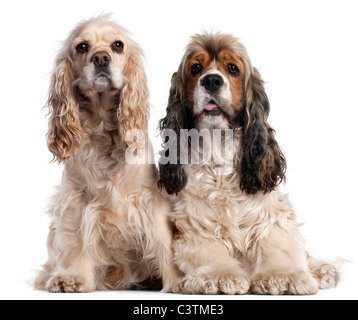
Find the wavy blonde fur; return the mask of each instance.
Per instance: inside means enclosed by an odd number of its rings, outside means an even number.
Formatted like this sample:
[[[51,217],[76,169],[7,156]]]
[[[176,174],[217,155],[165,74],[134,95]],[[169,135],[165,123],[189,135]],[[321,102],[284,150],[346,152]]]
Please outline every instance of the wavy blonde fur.
[[[159,176],[154,165],[130,165],[126,162],[125,153],[127,144],[124,140],[126,131],[133,128],[142,129],[147,139],[148,95],[147,82],[143,67],[141,49],[129,37],[126,31],[111,21],[107,15],[81,23],[72,33],[58,56],[51,83],[48,103],[50,114],[48,141],[50,149],[58,161],[65,163],[63,179],[49,209],[51,223],[48,244],[49,259],[35,280],[35,287],[53,292],[90,292],[96,290],[137,288],[152,282],[161,282],[165,291],[169,291],[178,275],[171,252],[172,228],[168,218],[171,207],[170,200],[155,187]],[[124,46],[123,52],[115,52],[112,45],[120,40]],[[87,44],[87,52],[82,52],[76,49],[81,42]],[[105,55],[109,62],[107,67],[99,60]]]

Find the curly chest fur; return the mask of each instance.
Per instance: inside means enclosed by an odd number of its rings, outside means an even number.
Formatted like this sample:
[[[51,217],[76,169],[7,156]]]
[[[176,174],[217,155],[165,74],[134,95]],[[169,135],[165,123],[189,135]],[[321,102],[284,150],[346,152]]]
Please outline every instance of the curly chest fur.
[[[118,109],[120,96],[118,94],[113,96],[103,96],[98,99],[86,100],[82,100],[80,111],[80,119],[81,125],[85,134],[85,139],[88,140],[90,147],[96,152],[98,157],[102,159],[118,158],[118,153],[121,149],[123,141],[120,136],[119,132]]]
[[[213,167],[200,165],[187,166],[188,182],[184,190],[180,193],[175,202],[175,210],[173,217],[178,230],[177,236],[196,241],[197,235],[216,241],[222,241],[233,256],[248,251],[257,243],[268,235],[268,231],[265,226],[276,224],[286,224],[288,219],[293,219],[293,210],[287,215],[288,200],[278,190],[267,194],[260,192],[255,195],[248,195],[239,188],[239,173],[235,172],[229,175],[217,175]]]
[[[232,238],[236,238],[237,234],[236,230],[239,224],[239,219],[232,220],[233,216],[236,216],[235,211],[237,200],[242,196],[240,190],[236,190],[230,186],[230,178],[216,175],[214,169],[207,166],[194,165],[187,166],[188,180],[186,187],[179,195],[175,204],[175,210],[174,217],[178,230],[187,235],[188,231],[200,234],[212,239]]]

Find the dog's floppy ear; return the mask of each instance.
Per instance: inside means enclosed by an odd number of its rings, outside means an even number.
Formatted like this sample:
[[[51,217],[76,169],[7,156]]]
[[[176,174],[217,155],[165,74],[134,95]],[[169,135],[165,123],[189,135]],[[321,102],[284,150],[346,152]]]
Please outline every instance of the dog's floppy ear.
[[[119,129],[122,139],[124,140],[128,131],[134,129],[138,129],[146,134],[148,128],[149,108],[148,100],[149,96],[149,92],[147,84],[147,79],[144,70],[142,59],[142,53],[140,49],[133,44],[132,52],[130,52],[124,75],[126,83],[121,93],[120,100],[120,104],[117,115],[119,120]]]
[[[54,157],[59,163],[64,162],[70,158],[75,148],[80,146],[83,138],[83,131],[80,124],[78,106],[73,88],[73,83],[74,79],[71,62],[64,54],[59,54],[56,61],[55,68],[53,72],[49,91],[49,95],[47,105],[49,109],[49,128],[47,136],[48,146]]]
[[[257,70],[253,69],[250,77],[247,82],[246,95],[246,104],[243,113],[243,129],[240,168],[241,181],[239,186],[248,194],[255,194],[259,191],[266,193],[270,192],[276,188],[285,178],[286,162],[285,158],[275,138],[275,132],[267,121],[270,109],[269,101],[264,88],[264,84]]]
[[[185,105],[184,78],[183,80],[182,64],[177,72],[172,77],[170,93],[167,110],[167,116],[160,121],[160,130],[164,130],[169,129],[176,134],[177,158],[176,163],[159,164],[160,178],[158,185],[160,188],[165,187],[165,188],[169,194],[178,194],[185,186],[187,182],[187,176],[184,168],[180,161],[180,129],[189,129],[191,116],[187,113],[189,112]],[[167,143],[169,138],[164,136],[164,142]],[[162,155],[167,157],[169,155]]]

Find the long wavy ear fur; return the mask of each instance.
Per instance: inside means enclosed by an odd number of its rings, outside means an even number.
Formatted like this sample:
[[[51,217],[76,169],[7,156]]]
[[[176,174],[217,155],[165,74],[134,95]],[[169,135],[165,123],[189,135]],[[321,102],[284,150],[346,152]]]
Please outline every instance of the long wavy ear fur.
[[[254,69],[250,79],[249,79],[246,92],[246,105],[243,114],[243,128],[242,145],[240,159],[241,159],[240,168],[241,180],[240,187],[248,194],[255,194],[260,191],[267,193],[275,189],[281,182],[285,180],[286,160],[274,136],[275,132],[267,122],[270,109],[269,101],[264,89],[264,85],[257,71]]]
[[[127,132],[133,129],[138,129],[147,134],[149,113],[149,107],[148,103],[149,93],[147,85],[147,79],[143,67],[141,50],[133,45],[135,47],[132,52],[129,53],[129,57],[126,68],[124,72],[126,83],[121,93],[120,104],[118,111],[119,127],[120,135],[124,140]]]
[[[160,121],[160,130],[169,129],[173,130],[177,136],[177,163],[175,164],[168,163],[164,165],[162,164],[159,165],[160,179],[157,185],[161,188],[165,187],[169,195],[170,194],[177,194],[182,190],[183,190],[187,182],[187,176],[184,168],[180,161],[180,129],[191,129],[193,126],[193,118],[189,110],[185,105],[185,98],[182,65],[181,65],[177,73],[173,75],[166,117]]]
[[[64,162],[70,158],[75,148],[80,146],[83,136],[83,132],[79,121],[78,108],[72,85],[74,80],[70,61],[64,55],[59,55],[58,60],[57,58],[55,69],[52,76],[47,105],[49,109],[49,128],[47,136],[48,146],[54,156],[54,160],[56,160],[60,163]]]

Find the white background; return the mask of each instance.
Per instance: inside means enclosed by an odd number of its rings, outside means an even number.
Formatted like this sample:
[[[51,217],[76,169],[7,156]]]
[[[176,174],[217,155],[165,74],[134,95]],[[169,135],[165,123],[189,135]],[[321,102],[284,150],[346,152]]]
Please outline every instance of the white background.
[[[298,214],[307,243],[307,250],[314,256],[326,258],[342,257],[353,262],[346,264],[342,285],[334,290],[320,292],[314,299],[357,299],[358,223],[357,121],[358,117],[358,10],[356,0],[243,1],[239,0],[212,0],[142,1],[137,0],[117,1],[62,0],[58,1],[14,1],[3,3],[0,14],[0,105],[1,173],[0,214],[0,299],[187,299],[193,297],[141,292],[112,292],[81,295],[53,295],[32,290],[27,284],[33,273],[47,259],[46,244],[48,218],[45,214],[45,208],[54,186],[60,182],[62,167],[49,163],[52,159],[46,145],[47,122],[42,108],[46,102],[49,78],[56,52],[70,31],[79,21],[104,12],[113,12],[115,20],[131,31],[135,40],[143,47],[147,58],[146,69],[149,81],[152,108],[151,131],[156,151],[161,148],[155,129],[159,119],[164,116],[172,73],[177,69],[190,35],[206,30],[223,31],[238,36],[247,48],[253,63],[263,76],[272,108],[269,122],[277,130],[277,139],[284,150],[288,161],[287,184],[282,188],[289,194]],[[276,297],[263,297],[243,296],[229,299],[279,299]],[[214,299],[227,298],[220,296],[201,298]]]

